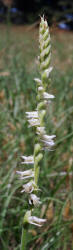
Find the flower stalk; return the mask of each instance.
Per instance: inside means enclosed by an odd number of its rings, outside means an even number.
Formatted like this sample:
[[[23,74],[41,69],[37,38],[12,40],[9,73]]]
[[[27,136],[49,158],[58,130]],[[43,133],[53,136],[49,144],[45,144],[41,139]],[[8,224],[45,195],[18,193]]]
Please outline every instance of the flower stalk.
[[[26,250],[26,237],[27,233],[26,228],[25,230],[23,226],[22,231],[21,244],[21,250]]]
[[[54,98],[54,96],[48,93],[47,92],[47,88],[50,81],[50,74],[52,70],[52,67],[50,66],[51,58],[51,43],[49,30],[47,21],[46,21],[43,16],[41,19],[39,33],[39,46],[40,52],[39,61],[40,75],[40,79],[36,78],[34,79],[36,83],[37,87],[37,106],[35,111],[27,112],[26,111],[26,116],[28,120],[29,124],[29,126],[35,127],[35,134],[36,132],[35,139],[34,152],[33,156],[22,156],[22,164],[29,165],[30,169],[23,171],[17,171],[17,173],[20,177],[21,180],[25,180],[25,181],[30,178],[30,181],[24,184],[21,193],[26,192],[29,196],[29,209],[24,216],[23,222],[24,226],[27,224],[32,224],[37,226],[40,227],[46,222],[46,219],[41,219],[35,216],[33,216],[33,210],[36,211],[31,207],[35,208],[35,207],[40,205],[41,203],[40,199],[37,195],[38,189],[39,189],[38,184],[39,175],[40,167],[40,163],[43,158],[44,154],[44,150],[46,149],[50,151],[52,147],[53,147],[55,143],[54,142],[55,135],[47,135],[46,133],[45,122],[46,108],[49,103],[50,100]],[[24,239],[22,235],[23,241],[24,243]],[[25,234],[24,232],[24,236],[25,238]]]

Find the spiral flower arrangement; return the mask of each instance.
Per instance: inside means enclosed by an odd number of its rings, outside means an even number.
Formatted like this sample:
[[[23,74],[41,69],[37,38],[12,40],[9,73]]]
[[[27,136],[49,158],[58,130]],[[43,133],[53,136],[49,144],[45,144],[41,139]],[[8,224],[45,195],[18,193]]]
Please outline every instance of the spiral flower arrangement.
[[[46,132],[45,123],[46,107],[49,102],[49,100],[53,99],[55,97],[52,95],[47,93],[47,87],[49,83],[50,78],[49,77],[52,70],[52,67],[50,66],[51,56],[51,42],[49,30],[47,21],[46,21],[43,16],[41,19],[39,33],[39,45],[40,51],[39,62],[40,74],[40,78],[41,79],[37,78],[34,79],[36,83],[37,87],[37,106],[35,111],[27,112],[26,111],[26,116],[28,120],[29,124],[29,126],[35,127],[35,139],[34,152],[33,156],[22,156],[22,164],[29,165],[30,165],[30,169],[29,170],[21,171],[17,171],[17,173],[20,177],[20,179],[25,181],[27,180],[22,187],[22,193],[25,192],[29,195],[29,205],[30,209],[28,210],[24,216],[23,223],[24,225],[29,223],[37,226],[40,227],[46,222],[46,219],[42,219],[37,217],[33,215],[33,209],[41,204],[40,198],[37,195],[39,189],[38,185],[39,171],[40,167],[40,163],[43,158],[44,153],[43,153],[46,149],[50,151],[54,145],[54,141],[55,135],[47,135]]]

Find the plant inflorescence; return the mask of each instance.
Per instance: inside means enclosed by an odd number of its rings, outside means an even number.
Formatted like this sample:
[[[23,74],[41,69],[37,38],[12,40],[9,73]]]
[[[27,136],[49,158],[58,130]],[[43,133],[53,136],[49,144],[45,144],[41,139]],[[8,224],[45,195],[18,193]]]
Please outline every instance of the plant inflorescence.
[[[17,171],[17,173],[20,177],[20,179],[25,181],[25,182],[22,187],[22,193],[25,192],[28,194],[29,198],[28,197],[29,203],[29,209],[24,216],[23,222],[24,226],[29,223],[37,226],[40,227],[46,222],[46,219],[39,218],[33,215],[33,211],[35,207],[40,206],[41,202],[40,198],[38,196],[38,190],[40,191],[38,184],[38,180],[40,177],[40,163],[42,160],[44,156],[44,150],[46,150],[50,151],[54,145],[54,141],[55,135],[47,135],[46,132],[45,116],[46,116],[47,105],[50,105],[50,101],[55,97],[52,95],[47,93],[47,88],[50,81],[50,74],[52,70],[52,67],[50,66],[51,58],[51,43],[49,30],[48,25],[46,20],[45,20],[43,16],[41,19],[39,33],[39,45],[40,51],[39,62],[40,78],[41,79],[37,78],[34,79],[36,83],[37,87],[37,105],[36,110],[30,112],[26,112],[26,116],[28,120],[29,124],[29,127],[35,127],[35,140],[34,151],[33,155],[29,156],[22,156],[22,164],[24,164],[30,166],[30,168],[23,171]]]

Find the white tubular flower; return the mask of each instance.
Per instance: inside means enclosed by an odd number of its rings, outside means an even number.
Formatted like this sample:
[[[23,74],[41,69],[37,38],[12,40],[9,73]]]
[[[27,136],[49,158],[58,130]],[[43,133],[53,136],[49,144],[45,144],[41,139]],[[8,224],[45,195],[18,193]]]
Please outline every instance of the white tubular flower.
[[[52,140],[47,141],[42,139],[41,138],[41,142],[43,142],[45,147],[49,147],[50,146],[51,147],[55,145],[55,142]]]
[[[39,86],[38,89],[38,91],[43,91],[45,89],[41,86]]]
[[[32,193],[35,187],[35,185],[34,181],[32,181],[28,182],[28,183],[23,185],[23,191],[22,189],[21,193],[25,192],[28,193]]]
[[[30,205],[39,206],[37,205],[41,204],[40,198],[35,195],[36,194],[31,194],[29,199],[29,203]]]
[[[31,216],[31,211],[27,211],[24,217],[24,223],[29,223],[37,226],[40,227],[46,222],[46,219],[41,219],[35,216]]]
[[[16,171],[18,175],[19,174],[20,175],[20,179],[26,179],[34,177],[34,170],[33,172],[31,168],[30,170],[22,171]]]
[[[42,81],[38,78],[34,78],[34,79],[37,83],[41,85],[42,83]]]
[[[33,119],[29,119],[28,121],[31,127],[32,126],[39,126],[40,124],[39,120],[36,118],[37,119],[31,118]]]
[[[26,112],[27,117],[28,119],[33,118],[38,118],[38,112],[37,111],[34,111],[30,112]]]
[[[51,147],[55,145],[54,141],[53,140],[49,141],[40,140],[44,143],[45,148],[46,147],[50,146]]]
[[[29,223],[37,226],[40,227],[46,222],[46,219],[41,219],[35,216],[31,216],[29,219]]]
[[[43,135],[43,139],[47,141],[49,141],[55,138],[57,136],[55,135],[50,135],[52,136],[47,135]]]
[[[52,140],[57,136],[53,135],[52,136],[46,135],[42,135],[41,141],[43,142],[45,147],[51,149],[49,148],[55,145],[55,142]]]
[[[49,94],[46,92],[44,92],[44,89],[41,85],[40,87],[39,85],[38,90],[41,94],[44,99],[51,99],[55,98],[55,96],[51,94]]]
[[[45,132],[45,127],[37,127],[37,134],[43,134],[44,136]]]
[[[34,164],[34,157],[32,156],[23,156],[21,157],[24,161],[23,160],[22,164]]]
[[[51,99],[55,98],[55,96],[47,93],[48,92],[44,92],[43,95],[44,99]]]

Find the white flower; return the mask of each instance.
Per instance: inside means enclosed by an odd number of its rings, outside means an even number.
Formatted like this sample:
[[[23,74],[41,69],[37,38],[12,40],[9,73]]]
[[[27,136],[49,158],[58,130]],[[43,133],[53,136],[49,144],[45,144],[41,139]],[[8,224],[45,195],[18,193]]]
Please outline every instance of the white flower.
[[[49,68],[44,70],[43,72],[44,76],[48,78],[53,68],[54,67],[49,67]]]
[[[44,142],[44,146],[48,147],[49,146],[54,146],[55,144],[53,140],[49,141],[40,140],[43,142]]]
[[[43,98],[46,99],[51,99],[55,98],[55,96],[51,94],[49,94],[46,92],[44,92],[44,88],[41,86],[39,86],[38,89],[39,92],[41,92]]]
[[[37,134],[41,135],[40,136],[41,141],[43,142],[45,147],[54,146],[55,142],[53,140],[56,136],[55,135],[51,135],[51,136],[45,134],[45,127],[37,127]]]
[[[34,181],[32,181],[28,182],[28,183],[23,185],[23,191],[22,189],[21,193],[25,192],[28,193],[32,193],[34,189],[35,184]]]
[[[37,119],[31,118],[33,119],[29,119],[28,121],[31,127],[32,126],[39,126],[40,124],[39,120],[36,118]]]
[[[42,135],[41,141],[45,144],[43,145],[47,147],[50,146],[54,146],[55,145],[55,141],[54,143],[53,138],[57,137],[54,135],[51,136],[47,135]]]
[[[51,99],[55,98],[55,96],[47,93],[48,92],[44,92],[43,95],[44,99]]]
[[[37,134],[43,134],[44,136],[45,132],[45,127],[37,127]]]
[[[23,156],[21,157],[24,161],[23,160],[22,164],[34,164],[34,157],[32,156]]]
[[[39,125],[39,121],[38,117],[39,119],[38,115],[38,111],[34,111],[30,112],[26,112],[27,117],[28,119],[28,123],[29,121],[30,126],[35,126]]]
[[[40,198],[35,195],[36,194],[32,194],[30,196],[29,203],[30,205],[39,206],[37,205],[41,204]]]
[[[38,118],[38,112],[37,111],[34,111],[30,112],[26,112],[27,117],[28,119],[33,118]]]
[[[18,175],[19,174],[20,175],[20,179],[26,179],[34,177],[34,170],[33,172],[31,168],[30,170],[22,171],[16,171]]]
[[[44,90],[42,86],[39,86],[38,89],[38,91],[43,91]]]
[[[55,138],[57,136],[55,135],[50,135],[52,136],[47,135],[43,135],[43,139],[47,141],[49,141]]]
[[[38,78],[34,78],[34,79],[38,84],[42,84],[42,81]]]
[[[55,142],[52,140],[46,141],[41,139],[41,140],[44,144],[45,147],[51,147],[55,145]]]
[[[35,216],[31,216],[31,211],[27,211],[24,217],[24,223],[29,223],[37,226],[40,227],[46,222],[46,219],[41,219]]]

